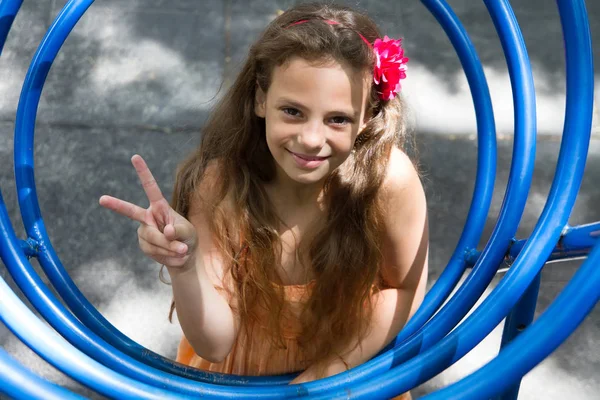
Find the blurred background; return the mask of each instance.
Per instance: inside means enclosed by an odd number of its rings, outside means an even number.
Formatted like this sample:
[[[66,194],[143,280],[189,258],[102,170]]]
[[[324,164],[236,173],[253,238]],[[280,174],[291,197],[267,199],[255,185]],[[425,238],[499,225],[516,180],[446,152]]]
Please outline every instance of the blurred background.
[[[98,198],[105,193],[145,206],[145,197],[129,158],[135,153],[143,155],[166,196],[170,198],[176,165],[198,144],[201,128],[211,108],[234,78],[249,47],[270,20],[296,2],[288,0],[97,0],[76,26],[51,69],[38,112],[35,148],[36,183],[44,220],[56,251],[79,288],[112,324],[135,341],[164,356],[174,358],[181,331],[177,321],[167,322],[172,289],[158,280],[159,265],[144,257],[137,245],[136,224],[99,207]],[[446,264],[460,236],[472,194],[477,154],[475,117],[468,86],[456,54],[440,26],[418,0],[339,1],[367,12],[389,37],[403,37],[407,56],[412,58],[402,92],[409,104],[412,131],[417,143],[429,205],[431,238],[430,285],[434,283]],[[554,0],[514,0],[512,4],[529,50],[537,93],[539,142],[536,157],[536,168],[528,203],[518,230],[518,238],[528,238],[543,208],[553,175],[561,138],[565,101],[565,72],[560,21]],[[26,70],[42,37],[66,0],[25,0],[0,59],[0,187],[17,233],[25,239],[16,199],[12,155],[15,112]],[[520,399],[597,399],[600,393],[600,310],[596,308],[573,336],[557,351],[526,376],[521,387]],[[505,189],[511,160],[513,127],[512,95],[504,55],[483,1],[448,0],[472,38],[484,67],[493,99],[499,143],[498,170],[494,199],[481,246],[485,243],[495,223]],[[596,62],[596,107],[586,174],[570,223],[575,225],[600,219],[600,132],[598,102],[600,95],[600,62]],[[418,396],[450,384],[480,367],[497,354],[502,328],[502,323],[474,350],[442,374],[412,391]],[[100,397],[64,376],[20,343],[4,326],[0,326],[0,344],[23,364],[43,376],[95,399]],[[543,271],[537,316],[552,302],[579,265],[577,261],[547,265]],[[596,55],[600,46],[600,1],[586,0]],[[0,275],[21,295],[2,264]]]

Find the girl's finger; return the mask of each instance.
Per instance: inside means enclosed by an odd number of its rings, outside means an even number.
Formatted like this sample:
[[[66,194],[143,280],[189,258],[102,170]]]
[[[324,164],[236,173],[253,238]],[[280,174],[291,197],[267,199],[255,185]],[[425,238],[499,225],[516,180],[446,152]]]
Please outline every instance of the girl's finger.
[[[161,247],[152,244],[143,239],[144,238],[139,237],[139,245],[143,252],[148,255],[155,256],[168,257],[172,257],[176,258],[184,256],[186,254],[177,253]]]
[[[147,165],[141,156],[137,154],[132,157],[131,161],[137,173],[141,183],[148,198],[151,204],[158,202],[164,199],[164,197],[157,183],[149,169]]]
[[[164,226],[163,233],[168,240],[174,240],[176,239],[175,234],[175,229],[173,224],[168,224]]]
[[[107,195],[103,195],[99,200],[99,204],[104,207],[124,216],[141,223],[145,223],[144,217],[145,215],[145,209],[140,207],[136,205],[120,199]]]
[[[164,227],[168,224],[172,224],[171,209],[169,203],[163,197],[163,199],[150,205],[149,209],[151,213],[153,218],[156,222],[159,229],[164,232]]]
[[[179,240],[183,242],[187,242],[194,237],[196,233],[194,225],[188,224],[184,224],[179,223],[175,224],[171,224],[166,226],[164,232],[167,237],[171,240]],[[169,227],[168,233],[167,231],[167,227]]]
[[[175,241],[168,240],[166,236],[161,232],[157,228],[145,225],[141,225],[138,229],[138,236],[153,245],[160,247],[178,254],[183,254],[187,253],[188,247],[187,245],[179,241],[173,240]]]

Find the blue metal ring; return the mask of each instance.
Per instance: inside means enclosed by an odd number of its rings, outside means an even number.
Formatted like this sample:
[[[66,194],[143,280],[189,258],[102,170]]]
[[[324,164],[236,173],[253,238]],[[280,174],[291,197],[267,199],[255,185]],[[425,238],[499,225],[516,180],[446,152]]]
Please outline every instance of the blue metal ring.
[[[143,360],[148,365],[191,379],[207,382],[234,385],[280,385],[288,383],[295,375],[269,377],[241,376],[206,372],[176,363],[137,344],[112,326],[85,298],[68,275],[52,246],[42,217],[38,201],[34,177],[33,143],[37,108],[47,75],[60,48],[75,25],[94,0],[71,0],[64,7],[47,33],[33,59],[24,82],[17,112],[15,131],[15,173],[19,204],[24,225],[28,235],[36,240],[39,246],[38,258],[47,275],[83,324],[96,328],[93,333],[104,339],[110,338],[112,346],[135,359]],[[34,269],[25,267],[28,271],[11,270],[15,281],[22,282],[21,289],[38,308],[45,309],[41,299],[49,294],[40,296],[41,286],[26,284],[26,278],[19,279],[19,275],[29,275],[31,280],[36,273]],[[59,332],[69,330],[68,325],[78,324],[66,309],[61,317],[51,316],[55,307],[50,307],[44,316]],[[115,364],[124,367],[117,352],[105,344],[90,344],[89,330],[82,326],[82,335],[78,340],[83,340],[79,348],[89,348],[104,347],[106,351],[114,354]],[[163,380],[170,381],[165,374]]]
[[[491,321],[486,326],[499,322],[504,312],[511,305],[504,299],[517,295],[539,271],[568,220],[568,215],[574,204],[583,175],[591,131],[594,81],[592,47],[586,8],[583,0],[557,0],[564,35],[567,69],[567,107],[564,126],[563,140],[555,177],[548,200],[539,222],[513,267],[495,291],[503,296],[490,296],[472,317],[474,325],[485,317]],[[426,397],[428,399],[474,399],[489,398],[503,392],[551,353],[573,332],[600,299],[600,244],[596,244],[593,251],[566,287],[541,317],[516,338],[494,359],[476,372],[451,386]],[[475,336],[472,327],[470,340],[478,340],[481,334]],[[466,330],[471,328],[466,324],[457,329]]]
[[[521,194],[522,198],[518,200],[519,194],[516,194],[512,196],[513,198],[517,196],[517,199],[513,199],[514,201],[511,200],[511,188],[510,181],[509,182],[509,188],[506,196],[503,210],[509,204],[511,205],[511,209],[513,204],[517,203],[521,204],[520,203],[521,200],[524,204],[524,198],[525,200],[527,189],[523,192],[522,188],[526,185],[528,190],[528,188],[531,176],[527,176],[527,172],[524,178],[526,182],[529,178],[529,182],[525,185],[521,185],[521,190],[517,190],[516,192]],[[37,203],[37,198],[35,194],[35,186],[29,186],[31,187],[27,187],[24,191],[19,190],[19,197],[20,203],[22,198],[25,203],[32,201],[32,197],[34,199],[33,202],[34,207],[33,211],[36,211],[35,208],[37,208],[37,214],[39,215],[39,206]],[[504,222],[506,225],[510,223],[504,221],[510,218],[516,218],[516,221],[514,221],[514,225],[515,229],[522,213],[522,208],[519,212],[517,208],[517,211],[511,213],[507,211],[505,214],[501,213],[501,216],[496,230],[494,231],[502,231],[501,227],[503,222]],[[39,95],[41,94],[41,90],[42,86],[51,64],[51,61],[50,64],[44,66],[42,63],[41,67],[36,72],[38,78],[41,78],[41,85],[39,80],[37,81],[38,85],[37,87],[35,84],[32,87],[33,90],[39,90],[39,93],[37,93],[37,99],[39,102]],[[31,179],[31,183],[33,183],[33,169],[32,165],[33,165],[32,159],[30,164],[25,163],[19,166],[23,169],[18,170],[17,175],[17,182],[19,179],[19,172],[23,174],[22,179]],[[32,225],[31,225],[34,230],[36,234],[42,233],[42,235],[46,236],[44,241],[40,241],[43,249],[44,249],[48,248],[45,246],[50,246],[45,232],[45,228],[43,226],[43,222],[41,222],[41,215],[39,221],[36,221],[40,223],[41,224],[36,226]],[[519,149],[519,147],[522,151],[523,147],[527,148],[527,142],[526,140],[525,146],[521,145],[517,145],[517,140],[515,140],[515,150],[513,160],[518,156]],[[294,394],[299,395],[305,392],[303,390],[311,387],[311,384],[306,384],[302,385],[297,385],[300,386],[294,389],[301,391]],[[33,123],[31,127],[31,133],[32,131],[31,140],[31,145],[33,141],[33,125],[35,122],[35,112],[37,108],[37,103],[36,101],[35,108],[33,111],[33,118],[30,120],[34,122]],[[492,246],[488,245],[488,247],[493,247],[494,243],[499,242],[497,236],[492,235],[492,240],[490,241]],[[265,395],[266,396],[270,396],[263,390],[258,390],[261,388],[257,388],[256,391],[251,391],[257,395],[260,393]],[[509,63],[517,63],[522,60],[521,59],[517,60],[512,60],[511,62],[510,57],[511,57],[510,52],[507,52],[507,56],[509,59]],[[492,249],[488,251],[484,250],[482,258],[483,260],[487,254],[493,253]],[[518,169],[513,163],[513,167],[511,170],[511,181],[513,176],[513,171],[516,174],[515,170],[519,170]],[[443,312],[449,313],[448,309],[452,309],[452,307],[446,307],[437,315],[443,314]],[[283,393],[284,391],[286,395],[288,392],[287,388],[282,387],[277,390],[281,390],[280,394],[285,394]],[[229,392],[225,393],[213,393],[216,397],[220,397],[225,394],[225,395],[229,395]],[[490,14],[491,12],[493,19],[494,17],[491,8],[497,6],[497,4],[493,5],[487,4],[490,9]],[[405,355],[408,355],[410,349],[411,348],[405,345]],[[515,80],[513,80],[513,94],[515,91],[515,85],[519,86],[519,82],[515,83]],[[465,299],[471,296],[473,292],[466,294],[462,295]],[[566,196],[570,195],[574,196],[573,192],[572,187],[572,185],[569,189],[571,191]],[[575,186],[579,187],[579,184],[581,176],[579,176],[579,181],[575,181]],[[561,156],[563,155],[563,151],[565,147],[566,147],[564,142],[562,147],[561,150]],[[52,247],[47,247],[51,250],[51,256],[56,256],[51,248]],[[419,332],[427,332],[427,328],[431,329],[429,325],[426,328]],[[235,393],[239,396],[243,393],[240,392],[247,392],[243,390]],[[581,145],[579,141],[573,145],[574,146],[579,146],[578,149]],[[15,157],[17,157],[16,143],[16,139],[15,142]],[[526,254],[528,247],[532,247],[530,246],[525,246],[524,251]],[[560,170],[560,169],[563,164],[562,165],[559,159],[559,165],[558,169]],[[319,390],[315,390],[315,392],[310,392],[308,393],[314,394],[319,392]],[[518,126],[519,123],[518,121],[518,114],[516,119],[515,117],[515,120]],[[515,55],[516,58],[521,57],[522,59],[523,55],[521,54],[518,56]],[[71,1],[67,6],[73,3],[78,3],[75,1]],[[442,341],[442,343],[435,348],[436,350],[438,346],[443,346],[444,341]],[[463,288],[467,287],[469,282],[466,283],[468,284],[463,285]],[[356,378],[355,374],[349,374],[354,378]],[[31,167],[31,171],[27,171],[27,170],[30,165]],[[328,388],[331,389],[336,387],[332,385]],[[501,35],[501,39],[504,39],[504,35],[502,33]],[[25,216],[23,214],[23,218],[26,223],[27,224]],[[350,382],[346,378],[345,382],[346,384]],[[433,337],[433,335],[429,337],[433,342]],[[495,22],[498,26],[499,22],[495,20],[494,22]],[[525,97],[529,95],[529,93],[525,93]],[[526,120],[524,126],[528,124],[528,120],[527,122]],[[558,178],[557,178],[556,178],[554,183],[556,184]],[[482,264],[481,258],[478,264]],[[512,68],[511,70],[511,77],[515,78],[512,75]],[[492,259],[495,258],[491,256],[487,257]],[[517,107],[515,107],[516,112],[519,113],[519,111],[517,111]],[[526,256],[521,256],[520,259],[522,259]],[[457,304],[455,308],[460,308]],[[585,151],[587,154],[587,148],[586,146]],[[468,290],[464,289],[465,294]],[[556,223],[556,217],[553,222]],[[423,358],[423,356],[419,356],[418,358]],[[561,11],[561,19],[563,14]],[[557,177],[558,177],[559,173],[558,171],[557,173]],[[523,174],[519,177],[523,178]],[[24,212],[23,209],[23,205],[22,208],[22,213]],[[530,151],[532,146],[529,146]],[[500,248],[500,245],[495,247]],[[436,320],[437,316],[436,317],[432,321]],[[567,216],[568,218],[568,212],[566,212]],[[463,234],[463,238],[465,236],[464,232]],[[40,261],[43,261],[43,256],[42,258]],[[217,392],[222,392],[219,390],[217,390]],[[358,392],[352,391],[356,394]],[[422,2],[426,3],[426,1],[425,0]],[[503,41],[503,46],[505,46],[504,42]],[[474,284],[471,288],[472,291]],[[87,1],[90,3],[91,5],[91,1]],[[524,164],[528,164],[525,161]],[[527,167],[523,169],[527,170]],[[41,231],[37,229],[41,228]],[[472,275],[476,275],[474,272]],[[432,371],[426,371],[429,373]],[[271,390],[267,390],[268,393]],[[499,291],[498,289],[494,292]],[[462,328],[463,325],[458,329]],[[421,340],[423,337],[422,336],[421,334]],[[272,391],[270,394],[273,395]],[[552,191],[551,193],[551,198],[552,196]],[[454,331],[452,335],[456,334],[454,333]],[[291,395],[292,395],[292,393],[288,393]],[[559,5],[560,7],[560,3],[559,1]],[[517,161],[520,159],[516,159]],[[583,172],[581,169],[581,173]],[[553,184],[553,188],[555,187]],[[489,263],[489,259],[487,262]],[[344,378],[340,378],[338,379],[342,379]],[[262,389],[266,389],[268,388],[264,388]],[[30,234],[32,237],[33,235]],[[431,351],[427,352],[430,353]],[[314,384],[317,385],[318,383]],[[501,29],[498,30],[501,31]],[[17,165],[16,162],[15,165]],[[31,205],[31,203],[28,204]],[[540,224],[543,225],[543,223]],[[472,279],[475,280],[475,278]],[[206,394],[206,392],[203,393]],[[501,10],[504,11],[506,10]],[[588,131],[589,133],[589,128]],[[566,131],[565,134],[566,136]],[[566,149],[565,152],[567,151]],[[28,161],[30,160],[25,160]],[[0,199],[1,201],[1,196]],[[571,206],[572,208],[572,203]],[[570,207],[569,210],[570,212]],[[38,228],[36,229],[33,228]],[[542,229],[541,227],[540,230]],[[507,231],[509,230],[508,228]],[[58,259],[57,257],[56,260]],[[479,267],[482,268],[484,267]],[[439,322],[439,317],[438,320]],[[431,324],[434,325],[436,324]],[[240,389],[235,389],[238,390]],[[29,233],[29,229],[28,232]]]
[[[0,394],[3,394],[13,399],[39,399],[43,398],[49,400],[84,400],[85,398],[59,386],[45,380],[25,368],[5,352],[4,349],[0,348],[0,377],[2,377],[2,385],[0,385]]]
[[[20,164],[17,170],[17,184],[19,184],[21,180],[26,181],[26,178],[29,178],[29,183],[28,188],[24,190],[22,189],[19,190],[20,196],[20,200],[27,206],[22,208],[23,219],[28,227],[28,233],[38,239],[42,251],[40,255],[40,262],[48,264],[51,259],[58,260],[48,242],[47,235],[45,235],[45,230],[43,226],[43,223],[39,217],[39,206],[37,203],[37,199],[35,195],[35,189],[33,186],[33,172],[32,168],[28,168],[28,166],[33,164],[31,160]],[[38,91],[34,92],[32,96],[36,101],[31,103],[30,108],[35,108],[39,99],[44,78],[45,78],[50,67],[52,59],[46,59],[46,67],[38,72],[38,79],[31,79],[31,81],[38,83],[31,89],[37,89]],[[95,342],[88,337],[89,333],[84,329],[80,330],[79,334],[86,338],[83,341],[88,343],[86,344],[79,343],[81,346],[91,351],[90,348],[96,348],[96,352],[100,346],[101,352],[105,356],[107,351],[112,360],[114,356],[118,359],[119,356],[109,349],[104,348],[105,346]],[[322,384],[316,383],[310,383],[302,385],[307,389],[313,385],[315,388],[315,392],[322,390],[332,388],[326,383]],[[128,374],[140,373],[143,377],[144,373],[149,371],[143,370],[138,371],[134,368],[128,368],[123,372]],[[338,384],[347,383],[349,382],[341,377],[337,377]],[[115,360],[115,368],[123,368],[122,362],[120,363]],[[33,137],[33,126],[32,124],[30,134],[26,136],[31,137],[31,142]],[[473,304],[478,296],[474,296],[469,292],[472,297],[471,301]],[[29,148],[23,141],[22,148],[26,149]],[[82,341],[82,336],[77,338],[73,338],[73,340]],[[35,112],[31,113],[30,109],[31,121],[35,115]],[[20,151],[15,151],[15,156],[20,156]],[[54,55],[62,43],[61,41],[55,50]],[[54,327],[60,331],[62,327],[56,326]],[[22,115],[26,116],[27,107]],[[62,318],[71,319],[63,314]],[[70,2],[67,6],[71,5],[75,2]],[[481,285],[482,287],[481,291],[483,291],[484,285]],[[453,328],[450,325],[448,331]],[[388,369],[391,362],[387,364]],[[23,119],[26,121],[29,119],[25,118]],[[17,148],[17,139],[15,142]],[[20,185],[21,188],[26,185]],[[66,331],[64,334],[69,335]],[[513,208],[512,210],[514,210],[519,208]],[[466,313],[466,308],[463,312]],[[388,359],[391,360],[388,354]],[[385,364],[379,364],[382,365],[385,367]],[[22,120],[19,118],[18,122]],[[153,377],[149,379],[152,381]],[[26,104],[25,102],[20,104]],[[517,170],[521,170],[518,167]],[[130,362],[132,360],[126,360]]]
[[[123,352],[152,366],[186,377],[215,383],[240,385],[244,384],[267,385],[287,383],[292,377],[243,377],[203,372],[183,367],[156,354],[148,355],[149,351],[124,336],[108,323],[86,300],[69,278],[54,251],[47,236],[35,194],[35,183],[33,177],[33,157],[32,153],[35,113],[45,78],[58,51],[69,32],[91,2],[73,3],[67,4],[71,12],[63,14],[70,16],[57,21],[53,26],[58,32],[51,38],[52,28],[40,48],[47,46],[33,62],[31,71],[26,80],[18,115],[17,139],[15,141],[17,184],[23,219],[29,235],[38,241],[40,250],[39,259],[50,279],[79,319],[95,333]],[[479,118],[480,136],[480,143],[485,151],[480,153],[480,167],[478,173],[478,184],[470,214],[475,215],[476,223],[468,224],[453,259],[456,269],[450,268],[446,271],[454,271],[453,283],[446,285],[444,297],[437,296],[437,305],[431,308],[425,320],[431,315],[452,289],[464,269],[463,246],[474,246],[478,240],[484,225],[491,198],[495,173],[495,136],[491,103],[482,70],[475,57],[475,62],[470,61],[473,70],[479,69],[477,77],[478,84],[471,83],[471,87],[480,88],[474,95]],[[442,287],[441,283],[446,282],[447,272],[439,281],[437,288]],[[409,336],[410,324],[404,332],[404,337]],[[465,51],[473,57],[472,48]],[[412,321],[418,321],[420,315],[416,315]],[[412,327],[418,326],[413,322]]]
[[[22,0],[4,0],[0,2],[0,55],[1,55],[6,39],[10,30],[15,17],[19,10],[22,4]]]
[[[488,86],[482,66],[475,49],[464,27],[458,18],[448,6],[428,7],[432,14],[442,26],[456,51],[467,78],[475,109],[477,123],[478,141],[478,153],[477,170],[472,201],[466,220],[465,226],[454,251],[446,267],[426,295],[423,302],[417,311],[407,323],[393,343],[394,347],[405,340],[423,326],[439,308],[443,304],[463,275],[468,263],[465,253],[477,246],[486,223],[487,217],[492,199],[496,172],[497,154],[496,131],[492,104]]]
[[[353,386],[351,398],[387,398],[407,390],[434,376],[462,357],[488,335],[508,313],[540,271],[566,224],[580,186],[588,150],[591,128],[593,97],[593,71],[591,59],[591,45],[588,22],[583,0],[560,0],[559,4],[567,54],[567,107],[563,137],[555,176],[546,205],[530,239],[503,280],[471,315],[437,345],[406,363],[368,382]],[[524,45],[520,37],[514,16],[506,0],[485,0],[486,4],[503,40],[503,46],[519,43],[519,50],[505,47],[509,63],[522,64],[525,58]],[[487,375],[486,383],[490,384],[498,375]],[[461,398],[460,390],[452,390],[453,398]],[[508,385],[518,379],[513,375],[511,380],[504,381]],[[487,397],[476,392],[471,398]],[[340,397],[345,394],[337,390],[333,395]],[[519,77],[528,77],[521,71]],[[498,381],[506,379],[502,374]]]

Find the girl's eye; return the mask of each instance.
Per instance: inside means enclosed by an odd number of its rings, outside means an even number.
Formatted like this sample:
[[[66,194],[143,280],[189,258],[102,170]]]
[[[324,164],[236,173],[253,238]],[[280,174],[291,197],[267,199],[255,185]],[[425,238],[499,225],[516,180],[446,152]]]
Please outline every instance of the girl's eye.
[[[341,116],[337,116],[332,118],[333,123],[337,125],[344,125],[348,124],[352,122],[349,118]]]
[[[286,107],[282,109],[284,113],[295,117],[299,115],[300,111],[294,108]]]

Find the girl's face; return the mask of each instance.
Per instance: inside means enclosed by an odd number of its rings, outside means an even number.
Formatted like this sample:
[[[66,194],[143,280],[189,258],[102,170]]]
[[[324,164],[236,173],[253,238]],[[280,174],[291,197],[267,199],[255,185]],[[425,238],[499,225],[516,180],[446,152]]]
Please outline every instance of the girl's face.
[[[259,88],[257,91],[255,111],[257,116],[265,118],[266,130],[266,141],[278,167],[278,178],[282,177],[281,172],[297,183],[305,184],[318,183],[343,163],[350,154],[356,138],[365,125],[365,117],[366,103],[370,88],[370,81],[366,74],[359,73],[335,61],[321,65],[312,63],[300,58],[293,58],[288,62],[275,68],[272,75],[272,82],[266,94]]]

